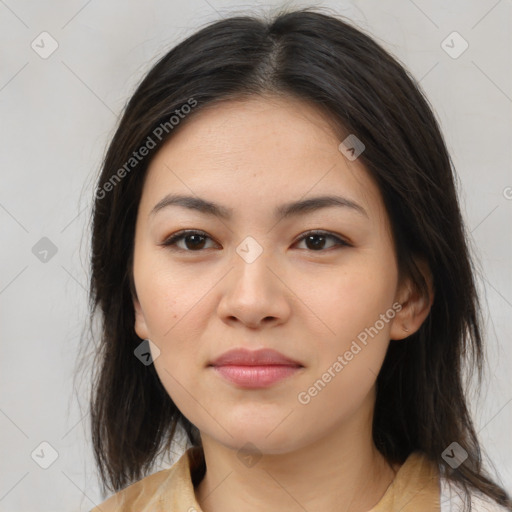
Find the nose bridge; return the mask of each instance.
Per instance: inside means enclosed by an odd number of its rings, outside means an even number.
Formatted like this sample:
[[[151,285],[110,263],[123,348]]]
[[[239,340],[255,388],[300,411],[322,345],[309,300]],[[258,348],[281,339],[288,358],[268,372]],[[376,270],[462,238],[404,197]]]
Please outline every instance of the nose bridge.
[[[234,263],[235,267],[234,278],[238,284],[242,284],[244,287],[257,288],[268,284],[267,282],[272,275],[268,267],[272,265],[273,253],[274,252],[268,243],[268,237],[265,242],[261,237],[259,242],[252,236],[246,236],[236,248],[236,255],[234,255]]]
[[[254,237],[248,236],[236,248],[236,252],[233,256],[233,268],[227,280],[219,306],[219,314],[226,319],[236,318],[246,325],[257,326],[264,320],[269,318],[282,320],[288,313],[289,308],[281,282],[275,275],[278,266],[275,252],[267,244],[259,243]]]

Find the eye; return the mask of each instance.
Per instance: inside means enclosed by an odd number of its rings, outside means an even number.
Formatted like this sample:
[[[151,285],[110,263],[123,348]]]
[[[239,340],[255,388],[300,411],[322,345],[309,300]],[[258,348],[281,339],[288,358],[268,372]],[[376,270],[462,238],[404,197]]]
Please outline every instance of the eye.
[[[208,240],[213,241],[205,232],[194,230],[183,230],[174,234],[165,240],[161,245],[186,252],[199,252],[204,249]],[[328,232],[319,230],[314,230],[306,233],[299,238],[296,243],[306,242],[306,249],[316,252],[322,252],[322,250],[338,246],[351,246],[350,244],[339,237]],[[325,247],[327,239],[335,243],[330,247]]]
[[[172,249],[182,250],[188,252],[198,252],[205,248],[205,240],[207,239],[212,240],[207,234],[201,231],[193,230],[183,230],[174,234],[165,240],[161,245],[168,247],[171,246],[176,246]],[[177,245],[183,241],[185,246],[185,247]]]
[[[343,240],[339,237],[328,232],[319,230],[314,230],[306,233],[299,238],[298,242],[305,242],[307,247],[306,248],[311,250],[315,252],[322,252],[323,249],[326,249],[325,244],[328,239],[334,241],[334,246],[351,246],[349,243]]]

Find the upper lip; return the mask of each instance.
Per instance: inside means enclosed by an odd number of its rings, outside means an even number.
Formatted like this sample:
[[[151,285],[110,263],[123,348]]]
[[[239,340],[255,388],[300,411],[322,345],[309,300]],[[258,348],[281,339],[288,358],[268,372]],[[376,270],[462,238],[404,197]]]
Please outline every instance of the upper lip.
[[[295,361],[272,349],[247,350],[249,349],[238,348],[230,350],[224,353],[209,365],[214,366],[233,365],[246,366],[284,365],[293,366],[302,366],[299,362]]]

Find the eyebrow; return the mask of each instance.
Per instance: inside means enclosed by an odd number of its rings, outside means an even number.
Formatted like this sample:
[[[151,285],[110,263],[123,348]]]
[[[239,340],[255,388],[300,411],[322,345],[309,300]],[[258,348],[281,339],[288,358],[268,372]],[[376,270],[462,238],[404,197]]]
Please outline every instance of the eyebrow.
[[[293,216],[301,215],[329,207],[339,207],[346,208],[368,217],[366,210],[360,205],[352,200],[341,196],[333,195],[326,195],[317,197],[286,203],[277,207],[274,212],[275,217],[281,219]],[[199,197],[175,194],[169,194],[157,203],[150,212],[150,216],[154,216],[158,212],[165,208],[172,206],[177,206],[197,211],[204,214],[226,220],[230,220],[233,215],[233,209],[212,202]]]

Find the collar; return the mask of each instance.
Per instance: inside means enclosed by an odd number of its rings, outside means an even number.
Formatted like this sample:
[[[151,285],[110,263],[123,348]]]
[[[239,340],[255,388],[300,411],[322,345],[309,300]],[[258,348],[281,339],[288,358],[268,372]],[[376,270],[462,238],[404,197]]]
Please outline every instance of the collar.
[[[203,448],[196,446],[188,448],[171,468],[150,475],[120,491],[91,512],[165,512],[171,510],[181,512],[203,512],[196,499],[194,487],[201,481],[206,470]],[[393,512],[399,510],[403,512],[440,512],[440,493],[439,472],[437,466],[420,452],[414,452],[407,459],[397,472],[394,479],[379,502],[368,512]]]

